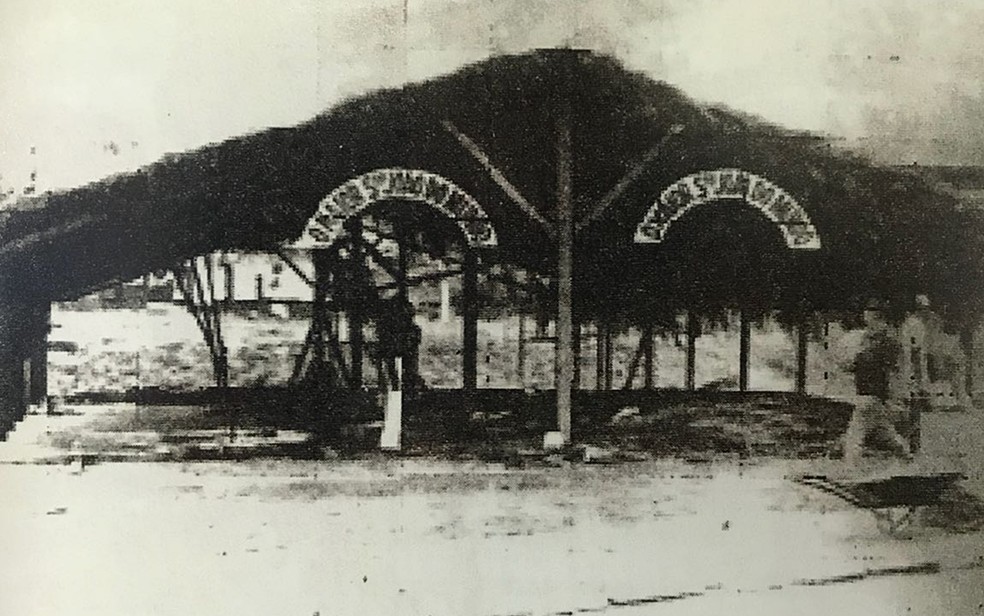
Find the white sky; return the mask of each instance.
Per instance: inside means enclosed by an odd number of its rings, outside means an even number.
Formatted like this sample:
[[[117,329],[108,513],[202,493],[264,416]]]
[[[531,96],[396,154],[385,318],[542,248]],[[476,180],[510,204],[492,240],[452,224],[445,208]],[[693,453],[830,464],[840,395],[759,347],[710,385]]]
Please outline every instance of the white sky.
[[[830,133],[888,163],[984,164],[984,2],[975,0],[407,0],[407,25],[401,0],[0,0],[0,186],[22,187],[37,167],[39,189],[71,187],[158,159],[162,153],[180,151],[269,126],[287,126],[304,120],[343,98],[375,88],[433,76],[493,54],[564,45],[593,48],[614,54],[630,67],[676,85],[698,100],[722,103],[788,126]]]

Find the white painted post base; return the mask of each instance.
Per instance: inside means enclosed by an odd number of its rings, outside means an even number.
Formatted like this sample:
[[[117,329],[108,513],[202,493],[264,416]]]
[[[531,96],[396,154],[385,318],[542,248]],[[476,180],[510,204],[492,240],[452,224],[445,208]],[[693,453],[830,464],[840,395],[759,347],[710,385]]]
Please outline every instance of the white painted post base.
[[[396,358],[396,371],[398,384],[386,394],[384,413],[384,424],[380,439],[380,448],[384,450],[397,451],[401,449],[402,433],[402,358]]]
[[[547,451],[562,449],[566,443],[562,432],[558,431],[552,431],[544,433],[543,445],[543,449]]]

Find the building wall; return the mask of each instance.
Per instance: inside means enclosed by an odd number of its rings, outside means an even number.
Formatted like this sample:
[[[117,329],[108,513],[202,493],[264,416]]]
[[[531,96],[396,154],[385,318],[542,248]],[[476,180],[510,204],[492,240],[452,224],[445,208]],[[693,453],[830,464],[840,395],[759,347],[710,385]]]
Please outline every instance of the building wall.
[[[215,298],[219,301],[231,300],[239,302],[265,301],[276,302],[311,301],[313,297],[312,288],[276,254],[262,253],[223,253],[213,255],[213,278],[215,285]],[[309,278],[313,278],[313,263],[309,250],[288,250],[288,256]],[[176,302],[181,300],[180,289],[175,288],[173,298]],[[205,271],[200,267],[200,276]]]

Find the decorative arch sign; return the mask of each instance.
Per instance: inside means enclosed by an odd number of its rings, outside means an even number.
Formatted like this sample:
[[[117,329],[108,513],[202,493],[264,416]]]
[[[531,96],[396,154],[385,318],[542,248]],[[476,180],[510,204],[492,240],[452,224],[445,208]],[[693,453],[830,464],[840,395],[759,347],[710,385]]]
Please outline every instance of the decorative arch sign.
[[[741,200],[759,210],[779,228],[788,247],[792,249],[815,250],[820,248],[820,237],[805,210],[791,195],[768,179],[743,170],[730,168],[696,172],[678,180],[664,190],[636,229],[635,243],[661,243],[672,223],[693,208],[709,202],[719,202],[723,207],[733,200]]]
[[[377,202],[389,200],[423,203],[436,209],[454,221],[462,231],[469,246],[474,247],[496,246],[497,240],[494,229],[484,210],[476,200],[448,179],[428,171],[397,168],[385,168],[371,171],[349,180],[339,186],[321,201],[316,212],[309,220],[301,236],[292,246],[298,248],[323,248],[332,245],[344,232],[344,221]]]

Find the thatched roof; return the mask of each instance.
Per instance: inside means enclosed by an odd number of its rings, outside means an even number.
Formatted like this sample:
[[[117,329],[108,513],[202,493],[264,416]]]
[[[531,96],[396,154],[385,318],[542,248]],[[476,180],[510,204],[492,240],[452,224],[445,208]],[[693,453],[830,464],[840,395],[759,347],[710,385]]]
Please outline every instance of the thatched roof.
[[[583,220],[639,161],[649,160],[609,207],[578,235],[576,271],[580,309],[584,314],[618,305],[629,315],[657,307],[740,303],[792,305],[804,300],[821,307],[853,307],[877,298],[902,306],[922,292],[956,316],[979,310],[984,279],[981,222],[975,213],[958,211],[953,197],[934,191],[920,178],[836,152],[820,137],[786,130],[739,113],[696,103],[671,86],[628,71],[610,57],[591,53],[553,50],[491,59],[428,82],[372,93],[340,105],[297,127],[268,130],[166,158],[137,172],[18,204],[0,217],[0,270],[7,285],[44,295],[67,296],[111,277],[132,276],[216,249],[261,249],[297,238],[324,196],[348,179],[374,169],[393,167],[429,170],[451,180],[481,203],[495,226],[499,242],[494,258],[547,272],[553,267],[553,240],[548,230],[521,209],[447,130],[448,123],[475,142],[545,220],[554,220],[557,155],[554,147],[558,104],[569,104],[573,129],[575,220]],[[805,206],[823,241],[819,251],[786,251],[772,225],[752,209],[702,207],[681,219],[662,245],[634,245],[635,228],[666,186],[698,170],[736,167],[769,178]]]

